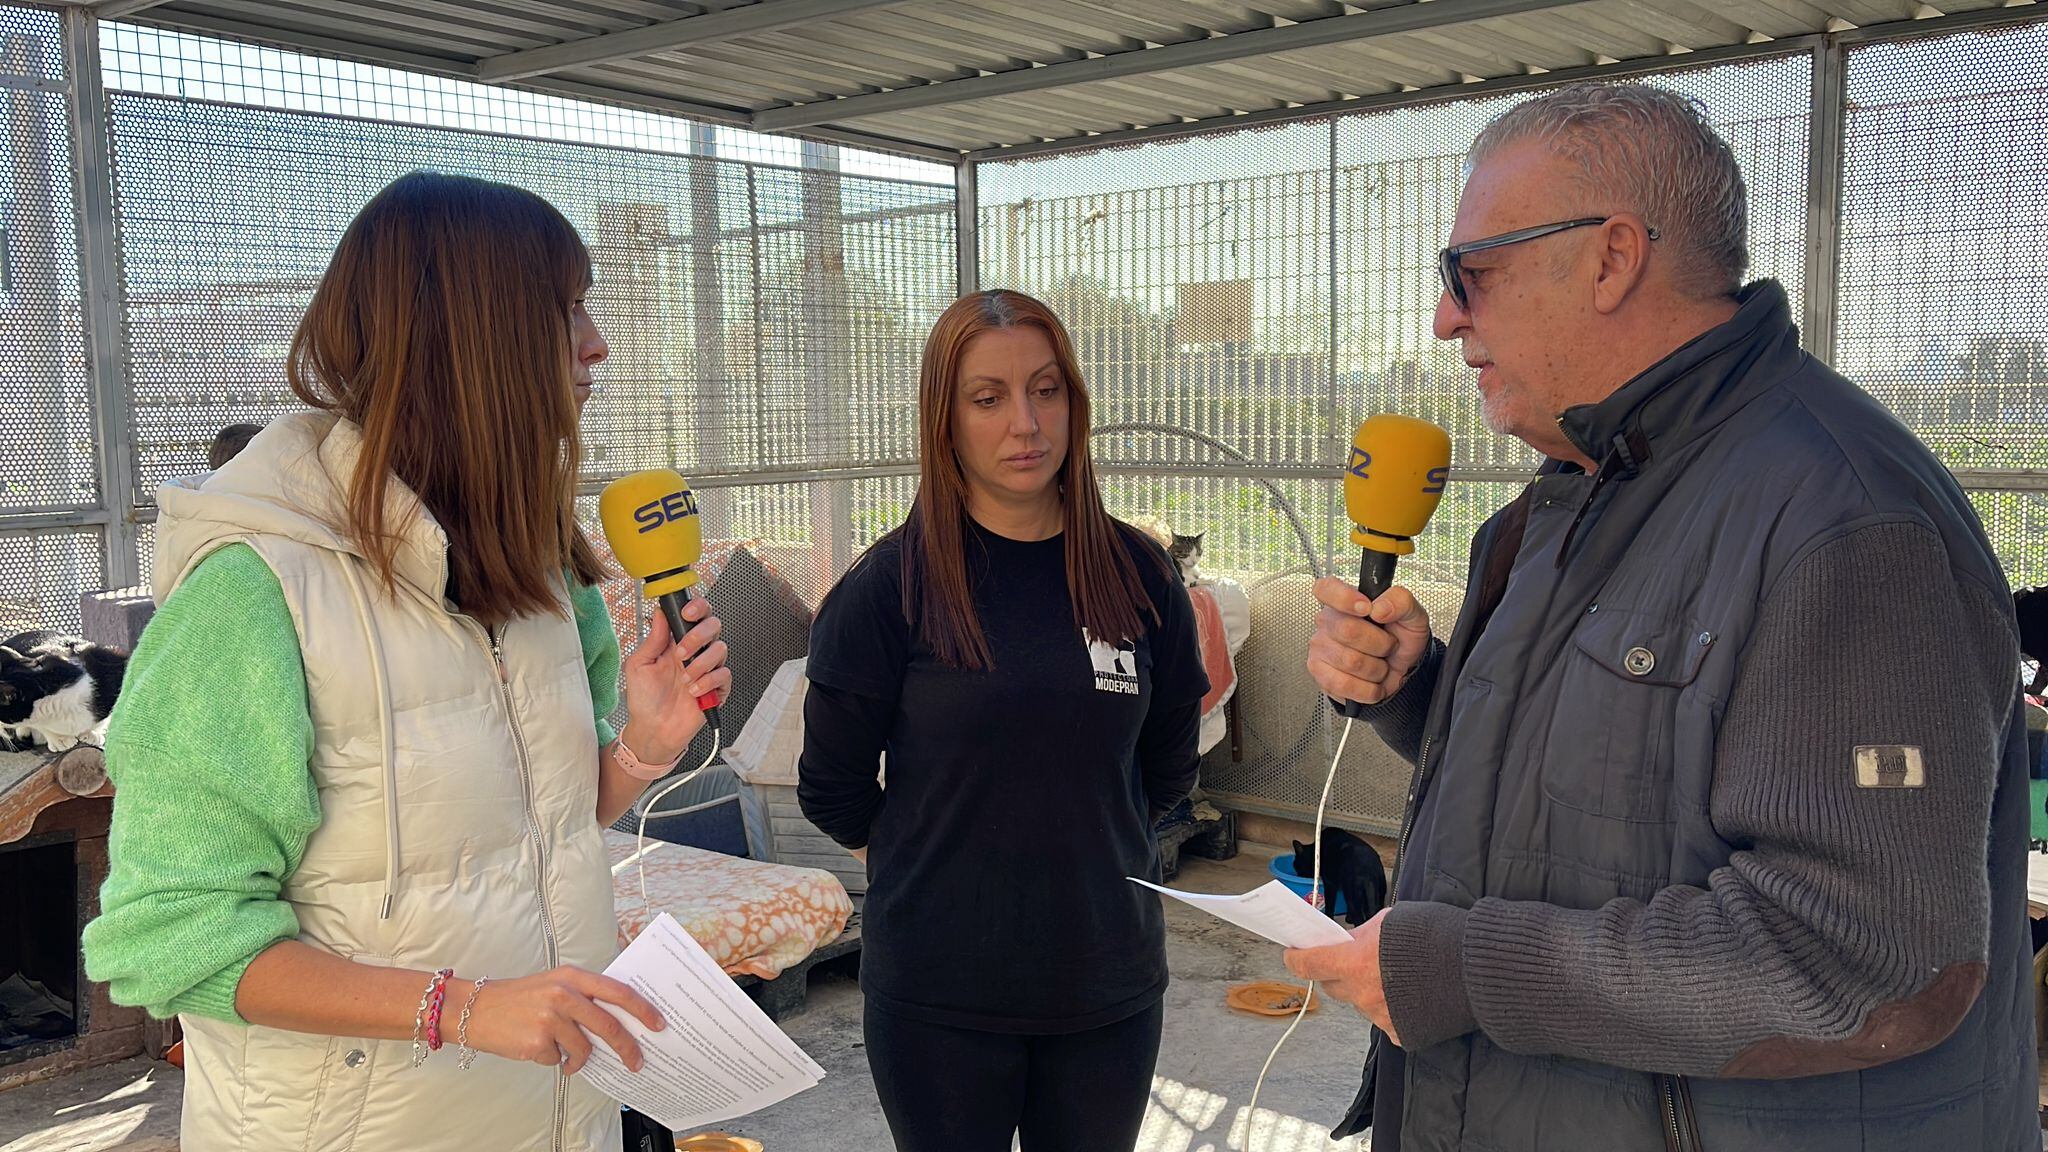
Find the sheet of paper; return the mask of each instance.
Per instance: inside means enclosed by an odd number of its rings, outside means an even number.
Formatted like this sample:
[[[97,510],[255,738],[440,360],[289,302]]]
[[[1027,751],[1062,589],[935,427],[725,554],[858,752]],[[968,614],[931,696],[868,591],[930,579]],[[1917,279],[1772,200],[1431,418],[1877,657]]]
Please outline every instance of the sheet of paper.
[[[1312,908],[1304,899],[1276,879],[1252,891],[1237,895],[1203,894],[1177,891],[1130,876],[1132,881],[1194,906],[1267,939],[1291,948],[1305,948],[1344,943],[1351,939],[1349,933],[1335,922]]]
[[[2036,904],[2048,905],[2048,854],[2029,850],[2028,855],[2028,899]]]
[[[667,1027],[654,1033],[618,1007],[602,1005],[622,1022],[641,1047],[645,1060],[639,1073],[629,1072],[605,1042],[594,1042],[592,1057],[580,1073],[594,1086],[678,1133],[746,1115],[815,1086],[826,1074],[755,1005],[668,913],[661,913],[606,970],[606,974],[634,988],[661,1012]]]

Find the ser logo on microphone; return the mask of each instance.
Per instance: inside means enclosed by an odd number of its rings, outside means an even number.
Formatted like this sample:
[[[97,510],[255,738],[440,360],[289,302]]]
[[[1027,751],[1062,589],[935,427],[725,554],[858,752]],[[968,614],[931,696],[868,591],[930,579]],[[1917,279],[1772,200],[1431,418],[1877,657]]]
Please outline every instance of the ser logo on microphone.
[[[685,489],[648,502],[635,509],[633,513],[633,520],[641,525],[637,533],[644,534],[655,530],[667,523],[698,514],[692,491]]]
[[[1349,474],[1361,480],[1370,480],[1368,470],[1372,463],[1371,454],[1353,444],[1350,451],[1350,457],[1347,467]],[[1423,494],[1441,494],[1445,489],[1448,477],[1449,466],[1433,467],[1426,475],[1426,483],[1422,490]]]
[[[1352,475],[1362,480],[1370,479],[1367,470],[1372,462],[1372,455],[1353,444],[1350,451],[1350,460],[1346,470]]]

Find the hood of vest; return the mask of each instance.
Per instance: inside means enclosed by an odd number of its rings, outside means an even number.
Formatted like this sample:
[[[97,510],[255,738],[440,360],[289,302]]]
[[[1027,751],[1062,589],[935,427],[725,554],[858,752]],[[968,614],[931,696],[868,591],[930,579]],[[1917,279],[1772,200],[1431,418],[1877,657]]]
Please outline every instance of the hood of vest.
[[[217,471],[171,482],[158,491],[158,545],[153,564],[153,590],[159,604],[219,542],[251,534],[270,535],[362,559],[362,551],[345,531],[349,487],[364,444],[358,426],[329,412],[292,413],[272,421],[230,462]],[[416,495],[397,478],[388,478],[386,520],[399,544],[392,561],[395,582],[437,603],[446,603],[448,538]]]

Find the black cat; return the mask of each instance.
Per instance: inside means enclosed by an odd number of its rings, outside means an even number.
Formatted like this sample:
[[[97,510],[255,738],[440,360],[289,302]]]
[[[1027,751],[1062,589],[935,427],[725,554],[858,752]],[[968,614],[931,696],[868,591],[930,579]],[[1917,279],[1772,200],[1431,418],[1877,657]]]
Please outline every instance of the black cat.
[[[2036,663],[2036,673],[2028,689],[2029,694],[2039,695],[2048,690],[2048,585],[2014,592],[2014,604],[2018,622],[2021,653]]]
[[[17,751],[40,745],[61,752],[100,732],[119,694],[128,657],[125,652],[47,630],[20,633],[0,643],[0,750]]]
[[[1321,879],[1324,892],[1340,894],[1345,905],[1343,920],[1354,926],[1362,925],[1385,905],[1388,892],[1388,882],[1383,863],[1376,849],[1362,838],[1340,828],[1328,827],[1323,830],[1320,840],[1325,849]],[[1308,878],[1314,873],[1316,845],[1294,841],[1294,871],[1299,877]],[[1335,901],[1326,897],[1324,908],[1334,908]]]

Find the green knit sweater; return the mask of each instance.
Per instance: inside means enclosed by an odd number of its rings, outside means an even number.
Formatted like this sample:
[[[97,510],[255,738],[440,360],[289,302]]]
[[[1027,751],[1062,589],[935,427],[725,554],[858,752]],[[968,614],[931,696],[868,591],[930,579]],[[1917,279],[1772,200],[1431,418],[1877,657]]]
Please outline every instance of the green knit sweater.
[[[281,885],[297,867],[322,815],[309,763],[314,741],[298,638],[279,581],[256,552],[245,545],[230,545],[209,556],[177,587],[151,621],[133,653],[107,735],[105,764],[117,791],[100,913],[83,931],[87,975],[108,984],[114,1002],[144,1007],[158,1018],[183,1013],[239,1022],[235,991],[250,961],[271,944],[299,933],[295,912],[280,896]],[[602,745],[614,736],[605,716],[617,706],[620,649],[598,588],[578,588],[572,599]]]

